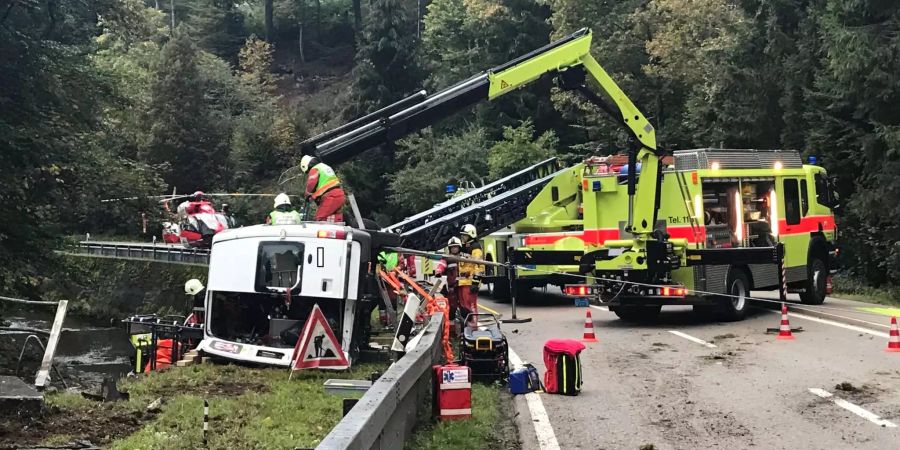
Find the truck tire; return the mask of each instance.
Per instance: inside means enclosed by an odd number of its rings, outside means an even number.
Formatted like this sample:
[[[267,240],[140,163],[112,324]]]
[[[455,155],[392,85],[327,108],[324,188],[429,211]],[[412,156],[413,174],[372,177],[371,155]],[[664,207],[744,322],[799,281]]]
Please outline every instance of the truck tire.
[[[661,305],[621,306],[610,307],[610,310],[614,312],[620,319],[631,322],[636,322],[640,323],[645,322],[649,322],[655,319],[659,314],[661,310]]]
[[[729,270],[726,285],[726,292],[728,296],[720,296],[717,311],[717,315],[720,320],[727,321],[739,321],[743,319],[746,313],[748,303],[747,298],[750,292],[750,286],[749,279],[743,270],[733,267]]]
[[[826,296],[826,286],[828,274],[828,270],[826,264],[819,257],[811,257],[807,266],[807,279],[805,283],[805,291],[800,294],[801,301],[805,304],[816,305],[822,304],[825,300]]]

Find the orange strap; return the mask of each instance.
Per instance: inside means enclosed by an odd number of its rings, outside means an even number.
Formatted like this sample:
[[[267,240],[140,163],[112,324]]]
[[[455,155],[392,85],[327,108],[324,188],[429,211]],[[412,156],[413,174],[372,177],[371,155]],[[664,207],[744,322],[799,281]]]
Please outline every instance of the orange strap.
[[[313,199],[317,199],[327,191],[332,188],[340,186],[340,182],[336,179],[332,179],[323,185],[312,194]]]
[[[396,291],[401,289],[399,282],[388,272],[380,271],[378,275]]]
[[[411,286],[428,302],[433,302],[433,298],[420,286],[416,282],[416,281],[403,272],[395,268],[394,271],[400,278]]]

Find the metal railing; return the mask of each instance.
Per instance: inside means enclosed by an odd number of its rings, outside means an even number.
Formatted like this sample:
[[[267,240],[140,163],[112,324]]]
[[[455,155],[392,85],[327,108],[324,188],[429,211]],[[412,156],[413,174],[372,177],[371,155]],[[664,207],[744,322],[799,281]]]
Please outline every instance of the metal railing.
[[[208,266],[210,253],[208,249],[190,248],[164,244],[82,241],[77,244],[72,251],[66,250],[57,252],[66,255],[129,260],[153,261],[177,264]]]
[[[331,431],[317,447],[318,450],[339,450],[402,449],[410,436],[423,407],[427,407],[432,387],[432,365],[438,362],[441,356],[440,339],[442,335],[443,314],[438,313],[432,316],[418,345],[390,367],[372,386],[349,412]]]

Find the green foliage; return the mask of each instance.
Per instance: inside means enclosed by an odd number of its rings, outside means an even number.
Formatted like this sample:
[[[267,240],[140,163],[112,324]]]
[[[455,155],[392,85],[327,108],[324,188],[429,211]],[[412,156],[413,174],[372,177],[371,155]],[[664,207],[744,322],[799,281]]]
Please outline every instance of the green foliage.
[[[553,131],[548,131],[535,138],[534,124],[529,120],[523,122],[517,127],[505,127],[503,133],[503,140],[493,145],[489,150],[488,163],[490,178],[497,179],[511,174],[531,165],[556,155],[558,143],[558,139]]]
[[[394,102],[418,89],[421,81],[420,71],[415,56],[415,24],[410,13],[408,3],[400,0],[371,0],[369,13],[365,19],[359,47],[356,55],[355,82],[352,102],[348,109],[348,117],[354,117],[377,109]]]
[[[206,283],[206,271],[205,267],[158,263],[100,259],[67,256],[61,258],[54,274],[44,279],[37,289],[42,298],[53,300],[66,299],[70,301],[70,312],[77,315],[108,319],[120,319],[125,316],[140,313],[151,313],[188,315],[190,306],[189,299],[184,293],[184,283],[191,278],[197,278]]]
[[[254,35],[251,35],[240,50],[239,55],[240,79],[244,84],[258,88],[262,92],[271,94],[273,90],[276,80],[272,73],[274,46],[271,44],[258,38]]]
[[[550,30],[547,23],[548,9],[535,0],[435,0],[428,5],[421,45],[422,62],[429,74],[428,83],[433,89],[444,88],[527,53],[548,43]],[[533,119],[538,129],[542,131],[559,125],[559,118],[550,101],[549,91],[551,86],[550,82],[538,82],[513,95],[508,95],[476,109],[477,122],[486,129],[492,138],[498,138],[504,126],[516,125],[522,120]],[[452,125],[463,126],[468,119],[461,119]]]
[[[201,52],[183,27],[177,27],[172,38],[162,49],[151,89],[150,117],[152,121],[150,142],[145,154],[147,161],[153,164],[168,164],[169,168],[164,178],[167,183],[182,192],[192,191],[216,184],[225,176],[224,162],[227,156],[227,137],[221,121],[217,120],[215,107],[206,95],[207,81],[214,86],[218,80],[209,78],[205,79],[201,76]],[[218,68],[213,60],[204,67],[215,75]]]
[[[435,204],[445,200],[445,187],[447,183],[471,182],[476,183],[483,182],[488,174],[486,156],[491,144],[484,129],[476,125],[472,125],[454,134],[439,134],[429,131],[404,139],[398,147],[397,157],[404,167],[389,177],[389,188],[391,204],[395,205],[394,218],[400,218],[430,208]]]

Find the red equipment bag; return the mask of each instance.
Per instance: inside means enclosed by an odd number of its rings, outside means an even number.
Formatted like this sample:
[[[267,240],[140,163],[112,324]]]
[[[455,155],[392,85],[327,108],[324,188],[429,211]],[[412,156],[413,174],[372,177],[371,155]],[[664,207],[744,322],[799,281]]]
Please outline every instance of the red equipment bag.
[[[580,391],[582,382],[580,358],[580,352],[586,348],[580,341],[568,339],[552,339],[545,342],[543,353],[543,357],[546,369],[544,377],[544,392],[570,395],[577,395]]]
[[[466,419],[471,417],[471,368],[454,364],[434,365],[434,413],[441,420],[449,420]]]
[[[156,370],[161,370],[167,368],[173,364],[173,353],[177,356],[178,350],[180,346],[172,339],[159,339],[157,343],[156,354]],[[147,363],[144,370],[144,373],[150,373],[151,369],[151,364]]]

